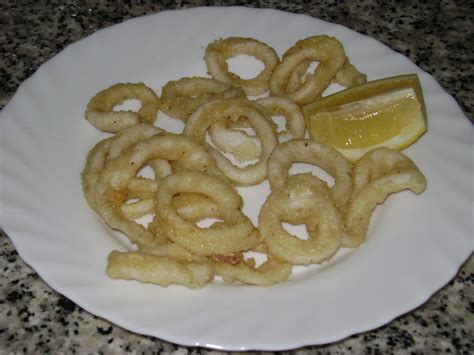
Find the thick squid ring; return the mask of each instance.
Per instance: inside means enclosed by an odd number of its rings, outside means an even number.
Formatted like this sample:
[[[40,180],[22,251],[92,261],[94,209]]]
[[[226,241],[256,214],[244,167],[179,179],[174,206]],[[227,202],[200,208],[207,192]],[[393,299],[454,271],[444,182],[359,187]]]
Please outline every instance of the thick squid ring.
[[[144,139],[159,133],[163,132],[163,130],[145,123],[141,123],[130,127],[123,130],[114,136],[103,140],[95,145],[88,154],[86,160],[86,164],[81,176],[84,194],[88,203],[93,210],[97,212],[97,207],[95,199],[96,193],[96,187],[100,179],[100,175],[108,160],[112,160],[118,156],[124,151],[136,143]],[[131,184],[137,184],[141,186],[140,181],[145,180],[142,184],[154,181],[149,179],[133,178]],[[160,167],[155,166],[155,175],[163,175],[160,171]],[[150,197],[150,194],[143,197]]]
[[[377,204],[382,204],[390,194],[409,189],[416,194],[423,192],[426,187],[426,180],[424,176],[413,162],[405,155],[397,151],[383,147],[374,149],[365,154],[355,165],[354,170],[354,189],[351,201],[346,208],[346,217],[345,234],[342,241],[343,245],[347,247],[356,247],[364,243],[371,215]]]
[[[307,72],[310,66],[313,61],[312,59],[308,59],[303,61],[294,68],[290,75],[288,80],[287,91],[288,93],[292,93],[296,91],[306,79],[308,74]]]
[[[247,95],[254,96],[264,93],[269,90],[269,81],[272,73],[279,62],[278,56],[274,49],[264,43],[252,38],[230,37],[225,39],[221,39],[213,42],[207,46],[204,58],[210,75],[215,79],[221,82],[230,84],[238,87],[242,87]],[[226,61],[231,58],[241,54],[253,56],[263,62],[265,67],[255,78],[249,79],[243,79],[237,75],[230,72]]]
[[[88,153],[86,159],[86,164],[81,174],[81,177],[83,192],[87,202],[92,209],[97,212],[96,193],[96,188],[100,179],[100,175],[105,166],[109,150],[110,144],[113,139],[113,137],[102,140],[96,144]]]
[[[173,207],[181,217],[190,222],[197,222],[205,218],[220,218],[221,216],[218,205],[215,202],[205,195],[193,193],[185,193],[174,196],[172,201]],[[155,245],[144,248],[139,248],[139,252],[143,249],[146,253],[162,256],[168,256],[189,261],[204,260],[205,257],[196,255],[190,252],[179,244],[174,242],[167,237],[157,214],[148,226],[148,230],[153,233],[159,242]]]
[[[336,83],[348,88],[354,86],[359,85],[367,81],[367,76],[359,71],[355,66],[351,64],[347,56],[344,64],[340,70],[336,74],[333,80]],[[298,65],[292,72],[290,76],[287,89],[289,93],[295,92],[301,84],[305,82],[308,75],[307,71],[313,60],[305,60]]]
[[[350,198],[352,191],[352,166],[345,157],[336,150],[330,147],[312,140],[306,139],[288,141],[280,144],[274,149],[268,161],[268,178],[272,190],[283,188],[287,181],[291,164],[295,162],[302,162],[316,165],[326,171],[335,179],[335,183],[331,189],[337,207],[339,207],[345,204]]]
[[[108,257],[106,272],[109,277],[116,279],[136,280],[145,283],[151,283],[166,286],[173,284],[183,285],[189,288],[201,288],[210,282],[214,276],[213,268],[210,262],[203,261],[191,262],[180,260],[165,256],[159,256],[135,252],[124,252],[112,251]]]
[[[93,126],[102,131],[115,133],[141,122],[153,124],[156,118],[158,109],[160,105],[160,101],[154,91],[142,83],[118,83],[98,93],[89,102],[85,114],[86,118]],[[128,111],[114,111],[114,106],[130,99],[138,99],[141,103],[141,107],[138,112]]]
[[[264,115],[251,101],[244,99],[221,99],[211,101],[199,107],[194,113],[189,116],[184,129],[185,134],[195,139],[206,147],[207,150],[216,161],[217,166],[222,172],[232,183],[242,186],[248,186],[258,184],[266,178],[267,174],[267,161],[277,142],[271,122]],[[206,132],[210,126],[220,121],[226,120],[235,115],[246,117],[255,131],[257,136],[260,140],[262,149],[258,162],[242,167],[238,167],[234,165],[218,150],[206,142]]]
[[[109,152],[107,157],[109,160],[117,158],[119,156],[127,149],[138,142],[151,137],[159,133],[165,132],[161,129],[146,123],[140,123],[133,126],[129,127],[118,133],[114,136],[110,146]]]
[[[296,42],[296,44],[286,51],[281,62],[274,70],[270,82],[270,87],[271,93],[275,96],[285,96],[291,99],[295,102],[300,105],[308,103],[316,99],[329,85],[339,70],[343,67],[346,57],[342,44],[335,38],[323,35],[310,37]],[[289,91],[288,84],[292,73],[298,65],[309,60],[320,62],[314,73],[306,76],[306,80],[297,89],[292,92]]]
[[[255,136],[251,136],[237,129],[230,128],[227,122],[221,121],[210,126],[209,132],[212,142],[216,147],[225,152],[230,153],[239,161],[245,161],[258,158],[261,153],[261,149],[260,140]],[[267,98],[259,99],[255,101],[261,108],[264,114],[269,118],[273,116],[284,116],[286,120],[285,130],[277,132],[277,137],[279,142],[290,139],[300,139],[304,138],[306,126],[303,114],[300,107],[290,100],[283,97],[269,97]]]
[[[281,143],[289,134],[292,139],[303,139],[305,134],[306,126],[305,120],[301,108],[289,99],[282,97],[269,97],[256,100],[259,105],[263,107],[263,110],[268,117],[277,116],[279,115],[284,116],[286,121],[285,130],[278,133],[278,138]]]
[[[261,236],[268,248],[269,254],[278,260],[296,265],[301,264],[305,265],[313,263],[319,263],[329,258],[339,249],[343,232],[343,223],[338,210],[334,203],[329,189],[326,184],[310,174],[290,175],[287,185],[282,188],[273,190],[262,207],[259,217],[259,229]],[[302,240],[288,233],[282,226],[282,222],[287,222],[293,224],[305,224],[310,238],[306,240]]]
[[[217,98],[222,98],[245,97],[245,93],[242,88],[233,87],[229,85],[210,78],[200,77],[185,77],[175,81],[170,81],[162,88],[161,99],[162,103],[161,108],[168,116],[186,121],[187,117],[201,105],[209,100]]]
[[[108,155],[106,160],[111,160],[121,155],[124,151],[138,142],[144,140],[164,131],[161,129],[145,123],[141,123],[125,129],[116,134],[111,142]],[[130,180],[128,187],[129,192],[131,197],[136,198],[151,198],[156,191],[156,187],[160,180],[171,173],[171,167],[168,161],[161,159],[154,159],[147,163],[152,169],[156,179],[143,178],[137,176]],[[139,201],[136,204],[132,204],[124,209],[133,208],[135,212],[133,213],[136,217],[136,213],[140,210],[144,211],[143,206],[147,204],[150,205],[150,202],[143,202]]]
[[[242,200],[233,187],[220,179],[197,171],[184,171],[167,176],[159,186],[156,199],[156,203],[158,207],[156,212],[165,233],[170,239],[195,254],[205,256],[230,254],[251,249],[259,243],[258,233],[247,216],[244,215],[240,209]],[[202,228],[180,216],[173,206],[173,196],[179,193],[191,193],[203,194],[211,198],[219,207],[219,211],[223,222],[217,222],[206,228]]]
[[[127,187],[130,181],[147,162],[156,158],[177,161],[187,170],[196,170],[212,174],[219,173],[212,158],[201,145],[186,136],[167,133],[161,133],[136,144],[116,159],[109,161],[102,173],[100,181],[96,189],[96,199],[98,211],[106,223],[113,229],[121,231],[127,235],[132,242],[140,246],[156,245],[157,241],[153,233],[134,221],[129,220],[122,215],[120,206],[128,199]]]

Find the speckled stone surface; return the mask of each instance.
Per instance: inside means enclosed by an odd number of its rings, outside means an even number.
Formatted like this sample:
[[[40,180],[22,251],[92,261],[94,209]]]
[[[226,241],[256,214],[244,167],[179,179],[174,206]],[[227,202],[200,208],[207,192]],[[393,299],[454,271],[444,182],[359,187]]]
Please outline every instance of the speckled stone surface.
[[[129,18],[173,8],[184,8],[202,5],[239,5],[272,8],[311,15],[318,18],[343,25],[374,38],[407,56],[424,70],[432,74],[450,94],[454,96],[472,121],[474,69],[472,44],[474,7],[470,1],[315,1],[309,0],[298,3],[270,1],[168,1],[150,4],[146,1],[117,2],[111,1],[24,1],[2,0],[0,4],[0,108],[7,104],[20,83],[31,75],[42,64],[69,44],[102,28]],[[20,258],[8,237],[2,232],[0,236],[0,340],[0,354],[15,353],[180,353],[205,353],[204,349],[183,347],[156,339],[131,333],[90,314],[49,288]],[[296,353],[334,353],[338,354],[359,353],[375,354],[380,353],[474,353],[474,259],[472,255],[454,279],[419,308],[376,330],[353,336],[334,344],[301,348]]]

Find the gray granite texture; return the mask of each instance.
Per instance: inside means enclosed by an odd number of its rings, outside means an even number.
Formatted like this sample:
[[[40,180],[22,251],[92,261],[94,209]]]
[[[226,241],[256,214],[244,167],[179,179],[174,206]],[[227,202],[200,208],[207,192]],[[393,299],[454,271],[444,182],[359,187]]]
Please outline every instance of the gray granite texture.
[[[20,83],[31,75],[42,64],[69,44],[105,27],[129,18],[173,8],[184,8],[206,5],[238,5],[279,9],[309,15],[343,25],[374,38],[405,55],[427,72],[431,73],[458,102],[469,119],[473,121],[473,30],[474,4],[469,1],[378,1],[374,0],[352,1],[308,1],[296,2],[260,1],[169,1],[158,2],[138,1],[119,2],[111,1],[25,1],[1,0],[0,5],[0,108],[7,104]],[[0,354],[17,353],[105,353],[205,353],[205,349],[183,347],[153,338],[134,334],[86,312],[48,287],[18,255],[9,238],[2,232],[0,236],[0,340]],[[338,354],[361,353],[373,354],[382,353],[474,353],[474,259],[472,255],[451,282],[431,297],[424,305],[378,329],[353,336],[333,344],[307,347],[293,351],[299,353],[334,353]]]

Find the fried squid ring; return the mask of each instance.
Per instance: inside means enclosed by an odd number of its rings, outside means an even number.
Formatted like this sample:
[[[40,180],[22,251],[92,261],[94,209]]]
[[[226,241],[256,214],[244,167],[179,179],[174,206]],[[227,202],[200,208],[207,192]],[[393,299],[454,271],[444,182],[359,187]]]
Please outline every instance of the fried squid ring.
[[[206,218],[220,218],[221,216],[218,205],[208,197],[204,195],[195,193],[185,193],[174,196],[172,201],[173,207],[179,215],[186,220],[194,223]],[[189,261],[206,260],[203,256],[196,255],[190,252],[179,244],[174,242],[168,238],[164,231],[158,215],[155,214],[153,221],[148,226],[148,230],[154,234],[159,242],[155,245],[144,248],[139,248],[139,251],[143,250],[147,253],[162,256],[168,256]]]
[[[259,139],[255,136],[251,136],[239,130],[228,127],[228,123],[220,121],[210,126],[209,133],[213,143],[216,147],[225,152],[230,153],[239,161],[245,161],[258,158],[261,153],[261,148]],[[290,100],[282,97],[271,97],[260,99],[255,101],[268,118],[275,116],[284,116],[286,121],[285,129],[277,132],[277,138],[279,142],[290,139],[300,139],[304,138],[306,126],[303,114],[300,107]]]
[[[102,131],[115,133],[141,122],[153,124],[156,118],[160,103],[159,99],[154,91],[142,83],[118,83],[98,93],[89,102],[85,114],[86,118],[93,126]],[[129,99],[138,99],[141,103],[141,107],[138,112],[128,111],[113,111],[115,106]]]
[[[405,155],[397,151],[384,147],[374,149],[365,154],[355,165],[354,170],[354,189],[352,198],[346,209],[346,216],[345,235],[342,242],[345,247],[356,247],[364,243],[371,215],[377,204],[383,203],[388,196],[393,193],[408,189],[416,194],[420,194],[426,187],[426,180],[424,176],[413,162]]]
[[[105,139],[98,143],[89,152],[86,159],[86,165],[82,172],[81,177],[83,189],[86,199],[91,208],[97,212],[97,207],[95,199],[96,193],[96,187],[100,179],[100,175],[108,160],[114,159],[131,146],[144,139],[164,131],[156,127],[142,123],[130,127],[123,130],[114,136],[110,138]],[[152,184],[152,180],[147,179],[143,183],[141,178],[133,178],[130,185]],[[155,168],[155,175],[164,175],[161,171],[162,167],[157,165]],[[150,197],[149,193],[145,198]]]
[[[259,229],[261,236],[268,248],[270,254],[278,260],[296,265],[301,264],[306,265],[314,263],[319,263],[329,258],[339,249],[343,232],[343,223],[338,210],[334,203],[329,189],[326,184],[310,174],[302,174],[289,177],[288,182],[284,187],[272,191],[261,209],[259,217]],[[300,239],[286,231],[282,226],[282,222],[287,222],[293,224],[305,224],[310,238],[306,240]]]
[[[315,165],[321,168],[330,174],[335,179],[335,183],[331,189],[337,207],[344,205],[350,198],[352,191],[352,166],[346,158],[336,150],[330,147],[312,140],[306,139],[300,140],[293,140],[279,144],[274,150],[268,161],[268,178],[272,190],[283,188],[287,181],[291,164],[295,162],[301,162]]]
[[[278,56],[274,49],[264,43],[252,38],[234,37],[217,40],[207,46],[204,58],[210,75],[215,79],[221,82],[230,84],[238,87],[242,87],[247,95],[252,96],[258,95],[268,91],[270,78],[273,71],[279,62]],[[243,79],[236,74],[230,72],[226,61],[233,57],[241,54],[253,56],[264,63],[265,67],[255,78],[249,79]]]
[[[201,145],[186,136],[167,133],[161,133],[136,144],[119,157],[109,162],[102,173],[100,181],[96,189],[96,199],[98,211],[106,223],[113,229],[119,230],[126,234],[132,243],[139,245],[155,245],[157,241],[153,234],[141,225],[124,217],[120,207],[128,197],[127,188],[130,181],[147,162],[154,159],[176,160],[187,170],[196,170],[212,174],[219,173],[212,158]]]
[[[259,105],[262,106],[265,113],[268,117],[277,116],[284,116],[286,121],[285,130],[278,132],[278,138],[281,143],[289,135],[291,139],[303,139],[305,134],[306,126],[304,117],[301,108],[289,99],[282,97],[270,97],[256,100]]]
[[[214,276],[213,268],[210,262],[188,262],[164,256],[159,256],[134,252],[122,252],[114,251],[109,254],[106,271],[107,275],[114,279],[136,280],[145,283],[151,283],[166,286],[173,284],[183,285],[189,288],[201,288],[210,282]]]
[[[291,73],[289,78],[288,81],[287,91],[288,93],[292,93],[296,91],[306,79],[308,74],[308,70],[313,61],[312,59],[308,59],[303,61],[295,67]]]
[[[187,120],[184,130],[185,134],[195,139],[206,147],[207,151],[211,154],[216,161],[218,167],[226,177],[233,183],[240,186],[249,186],[257,184],[264,180],[267,175],[267,161],[270,155],[277,143],[273,127],[269,120],[251,101],[244,99],[221,99],[211,101],[199,107]],[[213,123],[229,119],[233,115],[246,117],[255,131],[257,136],[260,140],[262,149],[258,162],[242,167],[238,167],[234,165],[218,150],[206,142],[206,132]]]
[[[251,249],[257,245],[259,241],[257,232],[249,218],[244,215],[240,209],[242,200],[233,187],[219,178],[198,172],[183,171],[166,177],[159,186],[156,199],[157,207],[157,215],[166,234],[169,238],[195,254],[206,256],[218,254],[223,255]],[[173,206],[173,196],[179,193],[191,193],[203,194],[211,198],[219,207],[219,211],[223,222],[218,222],[206,228],[201,228],[179,215]]]
[[[187,117],[201,105],[209,100],[219,98],[224,98],[245,97],[245,93],[241,88],[237,88],[210,78],[200,77],[185,77],[175,81],[169,81],[162,89],[161,99],[162,103],[161,108],[168,116],[186,121]]]
[[[193,222],[197,222],[205,218],[220,218],[219,206],[205,195],[193,193],[178,194],[172,198],[173,207],[177,212],[181,216],[187,220]],[[150,232],[154,234],[157,239],[157,244],[152,246],[140,247],[137,250],[159,256],[168,256],[189,261],[199,261],[206,260],[205,257],[193,254],[177,243],[168,238],[163,229],[158,216],[155,214],[153,220],[147,227]]]
[[[286,51],[281,62],[274,70],[270,82],[270,87],[271,93],[275,96],[286,96],[295,102],[300,105],[308,103],[316,99],[329,85],[338,71],[342,68],[346,59],[345,53],[342,44],[335,38],[323,35],[310,37],[296,42],[296,44]],[[305,82],[300,85],[292,93],[288,89],[288,85],[290,77],[295,68],[303,62],[310,60],[320,62],[314,73],[306,76]]]
[[[355,66],[351,64],[347,56],[344,64],[340,70],[336,74],[333,80],[336,83],[348,88],[357,85],[367,82],[367,76],[359,71]],[[287,89],[289,93],[295,92],[301,84],[305,82],[308,75],[307,71],[313,61],[311,60],[305,60],[298,65],[292,72],[289,78]]]
[[[81,179],[83,190],[83,192],[87,202],[92,209],[97,212],[96,193],[96,188],[100,179],[100,175],[105,166],[110,145],[113,137],[102,140],[96,144],[88,153],[86,159],[86,164],[81,174]]]

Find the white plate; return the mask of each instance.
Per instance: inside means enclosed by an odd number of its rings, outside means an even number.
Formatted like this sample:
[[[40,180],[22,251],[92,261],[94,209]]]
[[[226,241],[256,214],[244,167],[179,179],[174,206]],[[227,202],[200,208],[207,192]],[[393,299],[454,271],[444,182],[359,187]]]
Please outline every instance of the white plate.
[[[434,79],[405,58],[374,40],[342,27],[309,17],[276,11],[239,8],[197,8],[188,10],[172,11],[130,20],[103,30],[70,46],[45,64],[29,79],[23,83],[1,114],[0,125],[0,210],[1,225],[13,241],[22,258],[33,267],[50,286],[90,312],[132,331],[150,335],[181,344],[232,350],[257,349],[277,350],[335,341],[355,333],[375,328],[423,303],[431,294],[449,281],[473,249],[472,224],[472,147],[473,129],[451,96],[444,92]],[[429,132],[406,151],[428,178],[428,189],[420,196],[405,192],[393,196],[377,210],[371,224],[366,245],[352,252],[342,252],[329,264],[324,267],[301,272],[288,282],[268,288],[215,285],[199,290],[189,290],[181,286],[163,287],[107,279],[104,273],[107,255],[111,250],[125,248],[88,207],[81,191],[80,176],[87,151],[105,135],[93,128],[82,116],[87,103],[95,93],[117,82],[144,82],[158,91],[169,80],[187,76],[207,74],[203,58],[205,46],[218,37],[245,36],[257,38],[273,46],[280,55],[297,40],[316,34],[329,34],[341,40],[352,62],[372,80],[397,74],[418,73],[422,83],[429,117]],[[246,210],[255,222],[259,202],[248,201],[253,189],[245,189]],[[165,120],[161,114],[156,124],[178,132],[181,127],[173,120]],[[259,192],[258,201],[264,200],[264,186]]]

